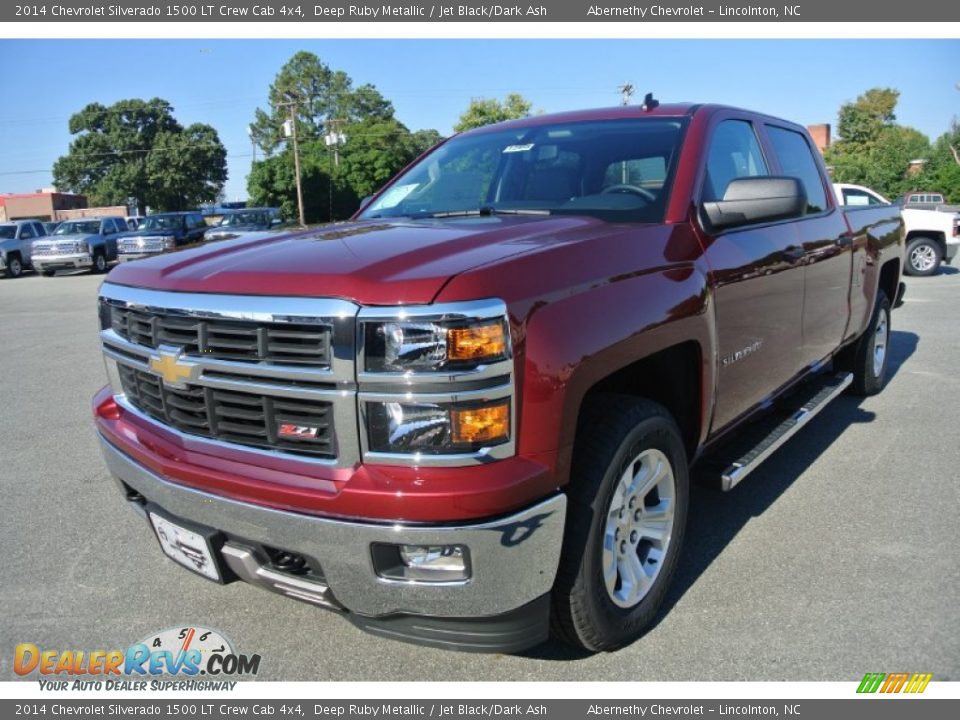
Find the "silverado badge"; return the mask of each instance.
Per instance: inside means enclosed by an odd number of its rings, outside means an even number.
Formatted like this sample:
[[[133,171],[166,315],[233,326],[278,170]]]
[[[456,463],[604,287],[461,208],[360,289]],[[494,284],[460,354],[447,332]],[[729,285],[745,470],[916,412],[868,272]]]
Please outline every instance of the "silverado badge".
[[[188,381],[196,379],[198,366],[194,363],[183,361],[181,357],[181,351],[177,348],[161,346],[158,350],[158,355],[151,356],[149,360],[149,370],[163,379],[164,386],[183,389]]]

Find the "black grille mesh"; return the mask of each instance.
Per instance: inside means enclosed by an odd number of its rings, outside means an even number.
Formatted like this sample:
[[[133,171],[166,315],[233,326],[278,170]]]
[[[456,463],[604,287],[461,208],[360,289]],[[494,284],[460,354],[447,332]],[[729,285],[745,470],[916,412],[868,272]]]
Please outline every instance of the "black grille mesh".
[[[263,323],[229,320],[201,319],[112,307],[110,311],[110,323],[113,330],[128,341],[151,348],[167,345],[181,348],[186,353],[227,360],[320,367],[329,367],[331,327],[323,324]]]
[[[194,386],[178,389],[167,387],[158,376],[119,363],[120,379],[128,401],[137,408],[151,417],[186,433],[253,447],[283,450],[287,452],[331,458],[335,456],[332,408],[329,402],[307,399],[290,399],[251,393]],[[315,436],[292,439],[278,436],[281,425],[289,425],[316,430]]]

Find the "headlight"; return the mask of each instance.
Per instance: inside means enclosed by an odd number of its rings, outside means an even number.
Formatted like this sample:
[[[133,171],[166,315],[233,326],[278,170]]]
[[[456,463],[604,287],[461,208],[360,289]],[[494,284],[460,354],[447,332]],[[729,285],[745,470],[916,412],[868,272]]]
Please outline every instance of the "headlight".
[[[479,404],[376,402],[367,402],[367,419],[369,430],[369,448],[371,452],[439,455],[477,452],[481,449],[505,443],[510,440],[510,398],[503,398]]]
[[[159,238],[161,241],[164,249],[173,249],[175,246],[175,237],[171,236],[163,236]]]
[[[469,370],[478,366],[509,359],[509,333],[505,317],[475,321],[407,321],[367,323],[364,329],[364,369],[368,372],[433,372]]]
[[[78,242],[78,248],[79,252],[87,254],[91,254],[92,250],[91,246],[89,242]]]

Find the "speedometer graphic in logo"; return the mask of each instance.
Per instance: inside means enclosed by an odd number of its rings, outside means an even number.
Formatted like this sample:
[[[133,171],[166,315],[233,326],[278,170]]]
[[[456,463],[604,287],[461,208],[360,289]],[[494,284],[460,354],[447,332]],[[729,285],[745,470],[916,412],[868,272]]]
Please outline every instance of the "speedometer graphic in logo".
[[[234,654],[232,643],[218,631],[200,626],[182,626],[169,628],[147,636],[141,642],[152,653],[170,652],[173,658],[186,657],[189,652],[194,660],[194,665],[202,668],[206,667],[211,655],[225,656]],[[200,674],[206,674],[202,669]]]

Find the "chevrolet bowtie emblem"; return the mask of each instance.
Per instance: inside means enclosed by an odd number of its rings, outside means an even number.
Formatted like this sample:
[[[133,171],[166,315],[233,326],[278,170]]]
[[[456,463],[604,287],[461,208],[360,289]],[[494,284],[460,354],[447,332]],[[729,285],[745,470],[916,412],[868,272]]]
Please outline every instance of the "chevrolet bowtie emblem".
[[[187,381],[195,379],[197,367],[195,363],[186,362],[181,359],[181,352],[175,348],[159,348],[159,356],[152,356],[149,361],[149,370],[162,378],[164,385],[172,387],[185,388]]]

